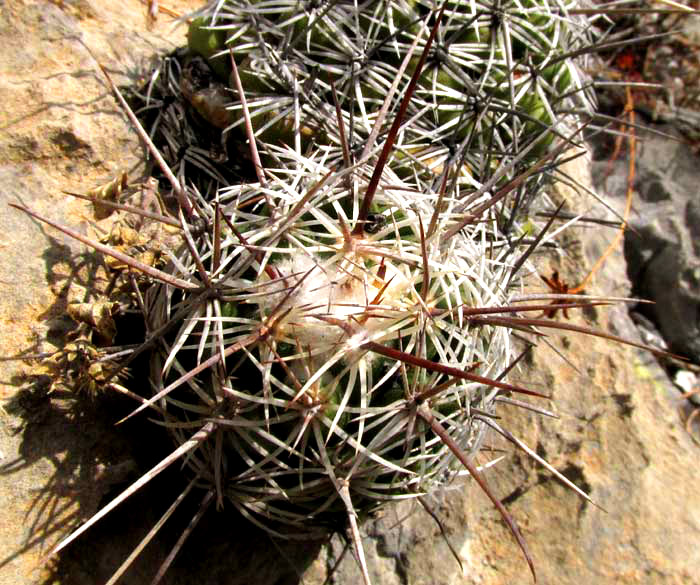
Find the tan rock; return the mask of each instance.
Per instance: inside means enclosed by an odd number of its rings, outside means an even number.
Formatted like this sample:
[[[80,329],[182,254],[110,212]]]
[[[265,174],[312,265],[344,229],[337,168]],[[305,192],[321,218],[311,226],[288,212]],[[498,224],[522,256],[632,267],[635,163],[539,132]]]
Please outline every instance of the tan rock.
[[[150,32],[146,26],[146,7],[137,0],[114,2],[9,0],[0,10],[0,199],[3,206],[0,221],[0,354],[5,358],[55,350],[50,341],[60,335],[68,284],[81,285],[98,259],[68,239],[6,205],[11,202],[23,204],[85,233],[91,206],[61,193],[62,189],[83,192],[108,180],[122,167],[136,168],[142,156],[141,148],[108,91],[89,49],[114,75],[118,84],[131,83],[157,51],[167,51],[184,42],[184,28],[176,30],[162,16]],[[108,441],[118,440],[97,416],[80,420],[60,400],[52,404],[41,398],[41,387],[32,394],[17,394],[31,365],[25,361],[0,361],[0,396],[4,410],[0,410],[0,498],[3,502],[0,526],[0,584],[49,583],[56,577],[65,583],[89,583],[55,574],[39,560],[65,531],[95,510],[109,483],[100,479]],[[192,9],[196,1],[170,0],[167,5],[179,10]]]

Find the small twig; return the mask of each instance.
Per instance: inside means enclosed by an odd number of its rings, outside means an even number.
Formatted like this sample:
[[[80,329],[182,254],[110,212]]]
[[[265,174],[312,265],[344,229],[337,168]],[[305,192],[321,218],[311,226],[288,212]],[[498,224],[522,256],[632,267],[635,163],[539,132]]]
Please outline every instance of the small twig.
[[[634,103],[630,87],[628,85],[625,90],[627,100],[625,110],[629,118],[629,160],[626,195],[626,203],[622,223],[615,237],[580,284],[568,291],[571,294],[576,294],[583,291],[595,274],[600,268],[608,257],[614,250],[624,235],[630,212],[634,190],[635,170],[636,144]]]

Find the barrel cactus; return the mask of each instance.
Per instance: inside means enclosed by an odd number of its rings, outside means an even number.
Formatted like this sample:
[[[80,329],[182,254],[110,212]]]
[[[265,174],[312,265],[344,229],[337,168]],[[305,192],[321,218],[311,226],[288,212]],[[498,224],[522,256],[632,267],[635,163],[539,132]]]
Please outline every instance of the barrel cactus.
[[[484,427],[471,418],[471,408],[490,413],[497,392],[515,388],[496,379],[507,363],[511,344],[504,328],[468,325],[468,308],[501,305],[513,258],[504,242],[490,239],[490,222],[481,222],[446,239],[454,201],[436,215],[439,193],[417,193],[388,169],[377,186],[373,212],[359,233],[351,230],[374,167],[362,166],[349,173],[333,172],[323,162],[323,152],[288,163],[294,173],[280,184],[231,186],[220,193],[218,206],[206,205],[204,216],[213,227],[218,209],[233,226],[196,251],[212,284],[219,283],[219,298],[197,302],[165,285],[151,289],[153,325],[159,327],[184,306],[186,313],[177,336],[154,357],[155,390],[160,394],[188,370],[239,345],[240,351],[182,385],[187,387],[163,396],[171,416],[181,419],[191,415],[220,418],[227,472],[220,490],[248,517],[278,531],[278,523],[293,525],[283,531],[288,536],[340,525],[348,513],[339,494],[340,481],[347,482],[355,511],[361,516],[383,502],[418,495],[452,478],[457,471],[447,448],[415,415],[418,403],[430,404],[467,454],[477,450]],[[196,257],[185,247],[177,259],[188,274],[195,274]],[[499,249],[490,259],[485,253],[486,245]]]
[[[587,40],[587,22],[566,12],[575,3],[538,0],[439,3],[428,0],[397,0],[366,3],[220,0],[203,9],[189,28],[189,60],[202,58],[219,79],[199,84],[183,77],[177,90],[196,114],[212,126],[246,135],[257,180],[223,185],[220,173],[206,170],[215,183],[187,184],[173,173],[117,91],[177,197],[175,210],[147,216],[179,231],[168,236],[164,265],[153,266],[76,234],[71,234],[151,278],[134,289],[134,303],[144,314],[149,336],[133,354],[149,349],[152,392],[133,413],[152,408],[178,444],[174,452],[55,548],[59,550],[182,455],[193,479],[222,505],[232,505],[254,523],[284,538],[302,538],[349,528],[365,580],[369,582],[359,535],[360,521],[388,502],[421,496],[447,484],[466,470],[485,489],[506,520],[533,568],[519,530],[472,462],[503,393],[538,394],[505,381],[513,362],[512,331],[557,325],[547,319],[522,317],[576,305],[564,295],[555,305],[511,303],[525,265],[547,227],[517,222],[518,207],[541,197],[541,179],[570,143],[575,119],[560,116],[559,110],[591,108],[575,64],[565,56]]]

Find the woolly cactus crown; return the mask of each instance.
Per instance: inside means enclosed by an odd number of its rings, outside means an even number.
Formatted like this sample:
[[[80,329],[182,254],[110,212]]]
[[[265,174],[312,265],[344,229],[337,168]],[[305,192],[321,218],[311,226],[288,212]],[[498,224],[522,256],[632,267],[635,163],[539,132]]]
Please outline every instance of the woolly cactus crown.
[[[278,155],[289,163],[267,184],[226,187],[219,195],[216,206],[201,202],[212,226],[217,212],[228,218],[232,229],[214,250],[214,241],[197,252],[211,279],[219,283],[219,300],[191,304],[189,295],[174,295],[160,286],[150,291],[156,328],[184,306],[189,308],[176,339],[155,362],[158,394],[184,370],[238,343],[246,357],[223,360],[206,384],[198,377],[189,381],[191,405],[176,392],[164,398],[169,412],[198,411],[201,398],[230,428],[223,446],[229,472],[220,488],[242,512],[258,523],[261,517],[293,525],[293,532],[309,532],[339,511],[347,513],[338,495],[337,480],[346,479],[355,509],[361,514],[384,501],[418,495],[451,479],[457,472],[447,447],[417,420],[410,404],[422,393],[465,452],[477,450],[484,425],[472,420],[471,409],[489,413],[498,389],[482,381],[498,377],[507,363],[511,347],[506,329],[484,326],[471,327],[464,315],[467,307],[500,305],[512,266],[509,247],[497,237],[492,222],[482,221],[445,239],[456,202],[442,198],[443,210],[436,214],[439,194],[417,192],[388,170],[381,179],[374,201],[373,223],[359,235],[350,232],[373,168],[365,165],[336,174],[323,163],[323,151],[302,159],[280,148]],[[194,258],[185,246],[177,260],[183,276],[196,271]],[[453,377],[443,391],[429,394]],[[242,468],[231,461],[238,454]]]

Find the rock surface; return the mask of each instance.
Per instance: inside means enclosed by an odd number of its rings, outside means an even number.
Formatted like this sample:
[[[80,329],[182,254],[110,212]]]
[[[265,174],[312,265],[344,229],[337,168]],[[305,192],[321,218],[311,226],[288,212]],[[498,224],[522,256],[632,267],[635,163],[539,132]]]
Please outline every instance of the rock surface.
[[[696,363],[700,362],[700,201],[697,190],[699,157],[686,145],[651,134],[641,136],[636,158],[637,170],[635,184],[636,196],[630,223],[631,229],[625,237],[625,254],[628,264],[628,276],[634,284],[634,294],[656,302],[644,312],[657,324],[671,350],[687,356]],[[626,190],[626,157],[621,157],[613,166],[607,178],[600,185],[610,196],[622,198]],[[602,174],[607,163],[602,162],[595,166]],[[671,126],[660,126],[659,131],[672,132]]]
[[[157,51],[167,51],[184,42],[184,29],[175,30],[162,16],[151,32],[146,27],[146,7],[137,0],[117,2],[11,0],[3,3],[0,12],[0,100],[0,198],[3,208],[0,218],[0,354],[3,358],[52,351],[66,326],[65,313],[68,287],[88,286],[99,260],[67,238],[7,206],[8,202],[27,205],[50,218],[85,232],[91,213],[88,205],[60,193],[64,190],[84,192],[109,180],[120,168],[135,169],[142,157],[141,149],[112,98],[87,46],[120,84],[133,83]],[[95,511],[114,474],[105,469],[112,464],[127,473],[130,464],[123,442],[99,414],[76,411],[67,401],[45,399],[40,386],[30,393],[18,393],[31,364],[3,360],[0,364],[0,399],[0,498],[3,502],[0,526],[0,584],[5,585],[23,583],[96,583],[106,579],[97,554],[85,557],[92,563],[94,580],[58,574],[39,561],[59,536]],[[168,4],[179,10],[189,10],[197,3],[177,0]]]
[[[696,568],[700,565],[700,508],[696,505],[700,450],[679,424],[675,394],[652,359],[644,353],[595,338],[553,334],[550,342],[570,359],[577,371],[543,344],[518,375],[523,381],[552,394],[557,421],[503,406],[501,423],[587,492],[604,511],[588,504],[496,435],[489,444],[505,451],[506,459],[487,472],[487,479],[519,523],[532,551],[541,584],[590,584],[700,583]],[[109,3],[86,0],[39,2],[17,0],[5,3],[0,17],[1,61],[0,167],[2,202],[22,202],[52,218],[85,231],[91,214],[88,206],[61,195],[61,189],[83,191],[107,181],[121,168],[136,168],[141,151],[86,50],[76,39],[78,34],[121,83],[133,82],[155,52],[169,49],[184,38],[182,30],[173,33],[163,19],[151,32],[145,26],[145,8],[136,0]],[[2,361],[2,396],[5,412],[0,413],[0,497],[3,502],[0,526],[0,585],[30,584],[98,585],[104,582],[181,490],[177,470],[165,475],[81,539],[51,565],[38,564],[51,545],[116,493],[133,474],[151,466],[152,436],[135,427],[113,430],[114,413],[108,407],[92,406],[76,409],[69,400],[47,399],[40,392],[18,393],[30,365],[15,361]],[[427,500],[464,561],[463,575],[435,523],[421,508],[407,504],[392,510],[363,528],[374,584],[528,584],[532,581],[520,552],[485,496],[468,481]],[[0,352],[4,357],[51,350],[63,329],[68,282],[87,285],[99,260],[56,232],[43,227],[12,209],[0,214],[0,299]],[[300,548],[278,545],[223,513],[208,514],[162,582],[169,584],[233,585],[239,583],[283,585],[301,582],[321,585],[342,548],[337,537],[328,548],[312,543]],[[148,583],[196,508],[195,501],[149,546],[124,583]],[[591,239],[584,232],[585,251],[574,245],[568,256],[537,259],[544,274],[557,267],[568,282],[578,282],[606,246],[605,239]],[[629,337],[636,335],[623,307],[574,316],[572,323],[588,322]],[[595,289],[619,296],[630,292],[620,252],[607,261],[605,273],[598,276]],[[342,585],[360,582],[358,568],[348,553],[330,581]],[[169,1],[168,6],[181,9],[198,3]],[[569,192],[573,207],[583,209],[581,198]],[[501,454],[483,452],[481,464]]]

